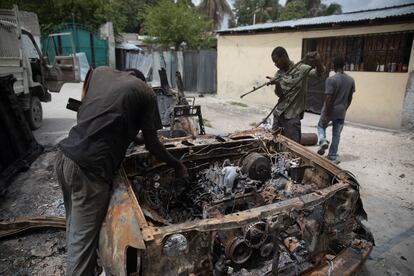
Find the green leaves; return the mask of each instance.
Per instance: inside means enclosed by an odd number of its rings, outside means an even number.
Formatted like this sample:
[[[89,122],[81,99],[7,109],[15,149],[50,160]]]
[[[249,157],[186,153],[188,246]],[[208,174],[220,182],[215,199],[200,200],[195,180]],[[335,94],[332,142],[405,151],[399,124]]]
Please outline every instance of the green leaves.
[[[297,19],[307,17],[309,17],[308,9],[307,9],[305,1],[297,0],[295,0],[288,3],[286,3],[286,5],[281,11],[280,18],[278,19],[282,21],[284,20]]]
[[[143,19],[139,17],[139,13],[143,15],[144,6],[149,3],[155,0],[45,0],[41,1],[25,0],[2,0],[0,4],[0,8],[12,8],[14,4],[18,5],[20,10],[30,11],[36,13],[39,19],[43,34],[47,34],[53,31],[53,28],[60,24],[73,22],[87,26],[96,29],[102,24],[108,21],[113,21],[115,32],[118,33],[124,30],[138,32],[141,23]]]
[[[340,14],[342,13],[342,7],[341,5],[334,2],[335,3],[331,3],[329,6],[328,5],[324,11],[324,13],[325,15]]]
[[[287,0],[285,6],[280,6],[278,0],[235,0],[234,9],[237,25],[249,25],[253,24],[253,18],[255,18],[255,23],[262,23],[272,21],[280,21],[308,17],[312,17],[325,15],[338,14],[342,13],[341,5],[336,3],[332,3],[328,5],[322,4],[320,0]]]
[[[255,16],[255,23],[264,23],[264,22],[277,20],[281,6],[279,4],[278,0],[236,0],[234,6],[235,15],[237,19],[237,25],[248,25],[253,24],[253,19]]]
[[[197,48],[203,46],[205,42],[209,40],[211,35],[206,33],[211,30],[212,22],[192,8],[186,3],[184,1],[177,4],[169,0],[162,0],[155,6],[148,6],[145,8],[144,25],[144,31],[149,35],[155,38],[154,42],[160,44],[165,47],[174,46],[177,50],[184,43],[190,48]]]
[[[228,0],[201,0],[200,4],[199,4],[198,8],[202,13],[206,15],[213,20],[215,26],[218,27],[224,18],[226,14],[230,16],[233,16],[233,14],[230,6],[227,1]]]

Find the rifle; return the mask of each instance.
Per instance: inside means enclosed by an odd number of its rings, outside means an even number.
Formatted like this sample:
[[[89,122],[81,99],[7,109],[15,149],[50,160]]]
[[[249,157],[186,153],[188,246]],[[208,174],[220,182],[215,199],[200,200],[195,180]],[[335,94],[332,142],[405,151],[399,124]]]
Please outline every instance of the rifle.
[[[242,98],[247,95],[256,91],[257,90],[258,90],[263,87],[267,85],[269,83],[267,82],[264,83],[257,87],[252,87],[254,88],[250,91],[240,96],[240,98]]]
[[[301,81],[302,83],[303,78],[307,76],[307,74],[315,67],[311,67],[309,70],[304,73],[302,77],[295,82],[289,90],[284,93],[289,94]],[[258,124],[257,124],[256,128],[260,126],[262,124],[267,121],[268,118],[272,115],[276,108],[278,104],[276,103],[268,115]]]
[[[266,82],[257,87],[253,87],[253,89],[248,92],[241,95],[240,98],[242,98],[247,95],[252,93],[269,84],[269,82]],[[287,71],[285,75],[287,75],[292,72],[293,68],[294,69],[306,60],[306,57],[302,59],[295,64]],[[276,81],[278,81],[282,78],[280,77],[275,80]]]

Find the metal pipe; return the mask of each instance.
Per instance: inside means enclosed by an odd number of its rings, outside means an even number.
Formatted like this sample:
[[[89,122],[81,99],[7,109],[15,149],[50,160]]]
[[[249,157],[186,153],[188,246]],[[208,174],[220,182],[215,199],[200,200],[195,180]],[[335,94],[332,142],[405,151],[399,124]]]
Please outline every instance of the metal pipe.
[[[313,133],[301,133],[301,135],[300,144],[304,146],[312,146],[316,145],[318,141],[318,137],[317,134]]]

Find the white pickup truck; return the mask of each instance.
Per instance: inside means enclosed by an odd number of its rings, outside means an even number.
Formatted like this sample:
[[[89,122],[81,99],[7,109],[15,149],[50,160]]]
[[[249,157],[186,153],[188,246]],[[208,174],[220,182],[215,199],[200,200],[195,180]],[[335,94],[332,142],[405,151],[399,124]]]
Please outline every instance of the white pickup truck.
[[[74,53],[68,56],[56,54],[53,64],[49,64],[48,57],[42,53],[40,45],[40,28],[36,13],[20,11],[19,11],[16,5],[12,10],[0,9],[0,76],[12,74],[16,80],[14,84],[14,91],[18,97],[22,107],[25,112],[28,123],[32,129],[36,129],[40,127],[42,122],[43,114],[41,102],[47,102],[51,100],[51,94],[48,92],[59,92],[62,86],[66,82],[80,82],[80,76],[79,63]],[[49,36],[50,39],[55,39],[59,34]]]

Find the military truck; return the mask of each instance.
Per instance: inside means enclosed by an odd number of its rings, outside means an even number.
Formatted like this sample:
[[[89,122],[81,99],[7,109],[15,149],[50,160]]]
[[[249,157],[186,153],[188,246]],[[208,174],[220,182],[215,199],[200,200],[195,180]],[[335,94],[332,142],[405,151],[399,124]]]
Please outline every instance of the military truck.
[[[40,127],[43,119],[43,114],[41,102],[46,102],[51,101],[51,96],[50,92],[59,92],[62,86],[66,82],[80,82],[79,63],[74,53],[68,56],[56,54],[52,64],[50,64],[47,56],[42,53],[40,45],[40,29],[38,19],[35,13],[19,11],[17,5],[12,9],[0,9],[0,76],[13,75],[15,79],[14,86],[14,90],[25,113],[28,123],[32,129],[36,129]],[[55,41],[61,34],[49,35],[49,38]]]

